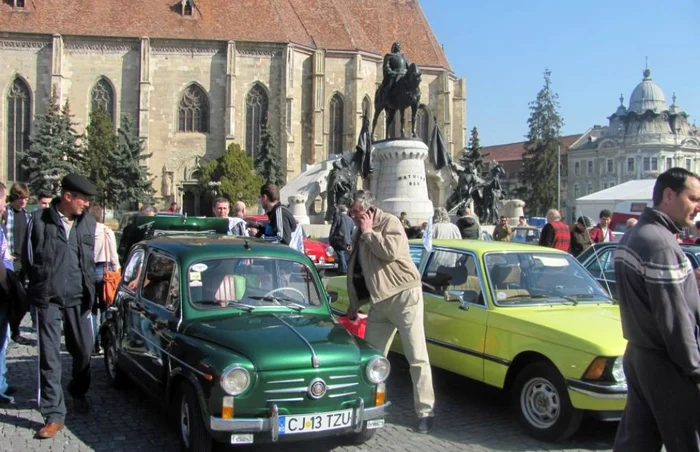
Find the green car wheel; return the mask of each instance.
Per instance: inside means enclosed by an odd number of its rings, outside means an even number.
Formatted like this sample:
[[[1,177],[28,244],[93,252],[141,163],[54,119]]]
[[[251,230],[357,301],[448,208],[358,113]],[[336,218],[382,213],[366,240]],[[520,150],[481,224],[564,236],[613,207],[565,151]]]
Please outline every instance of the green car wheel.
[[[563,378],[556,368],[548,362],[537,362],[527,366],[518,374],[513,387],[513,398],[517,419],[522,428],[530,435],[540,440],[547,441],[561,441],[572,435],[578,428],[582,419],[582,411],[574,408],[571,403]]]

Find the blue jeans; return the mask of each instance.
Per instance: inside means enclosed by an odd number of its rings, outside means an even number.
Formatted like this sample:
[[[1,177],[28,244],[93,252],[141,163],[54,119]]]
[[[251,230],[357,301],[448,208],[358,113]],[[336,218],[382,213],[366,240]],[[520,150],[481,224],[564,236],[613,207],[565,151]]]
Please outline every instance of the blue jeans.
[[[338,271],[343,274],[346,274],[348,269],[347,266],[347,251],[345,250],[340,250],[336,249],[335,251],[338,258]]]
[[[3,394],[8,389],[7,374],[6,352],[10,336],[9,322],[7,315],[0,313],[0,397],[8,397]]]

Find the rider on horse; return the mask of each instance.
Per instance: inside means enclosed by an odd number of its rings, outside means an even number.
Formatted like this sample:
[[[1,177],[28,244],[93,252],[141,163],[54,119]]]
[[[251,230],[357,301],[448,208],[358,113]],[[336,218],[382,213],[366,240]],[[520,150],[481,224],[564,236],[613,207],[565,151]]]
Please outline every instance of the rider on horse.
[[[401,45],[399,41],[397,41],[392,44],[391,52],[386,54],[383,61],[383,78],[380,90],[381,101],[384,102],[394,86],[397,84],[406,73],[409,66],[409,62],[405,54],[401,53]]]

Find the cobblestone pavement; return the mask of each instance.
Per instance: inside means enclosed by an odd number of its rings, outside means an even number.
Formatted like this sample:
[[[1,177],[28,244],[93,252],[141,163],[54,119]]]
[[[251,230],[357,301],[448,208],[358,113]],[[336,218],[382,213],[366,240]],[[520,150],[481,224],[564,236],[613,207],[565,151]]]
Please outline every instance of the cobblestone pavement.
[[[379,430],[373,439],[361,447],[350,446],[341,438],[240,448],[247,451],[371,451],[507,451],[586,451],[611,450],[617,424],[586,420],[579,431],[568,441],[557,444],[542,443],[525,435],[513,419],[508,397],[499,391],[444,371],[434,370],[434,381],[437,401],[435,429],[428,436],[412,432],[415,421],[412,405],[412,390],[407,365],[402,357],[392,356],[392,374],[388,383],[389,398],[394,405],[385,427]],[[102,355],[93,357],[93,382],[89,394],[94,413],[87,415],[68,414],[66,428],[50,440],[40,441],[32,438],[43,422],[36,408],[37,359],[35,346],[19,346],[13,343],[8,350],[9,381],[18,388],[14,405],[0,405],[0,451],[179,451],[178,435],[164,408],[138,390],[117,391],[107,386]],[[70,374],[70,356],[63,353],[63,385],[65,389]],[[219,446],[219,450],[235,450],[229,446]],[[27,338],[36,338],[25,328]]]

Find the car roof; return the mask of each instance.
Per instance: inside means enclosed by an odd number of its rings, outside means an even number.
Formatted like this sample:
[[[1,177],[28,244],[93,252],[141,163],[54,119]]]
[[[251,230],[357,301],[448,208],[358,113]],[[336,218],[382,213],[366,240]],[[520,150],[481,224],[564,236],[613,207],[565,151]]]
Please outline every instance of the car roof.
[[[287,245],[279,243],[273,243],[260,239],[217,234],[197,235],[184,234],[161,236],[144,241],[149,248],[162,250],[179,258],[195,258],[217,257],[231,253],[235,255],[244,254],[251,257],[267,256],[281,258],[297,258],[305,256]]]
[[[453,248],[473,251],[482,254],[487,252],[510,251],[521,251],[526,252],[541,251],[552,252],[569,254],[565,252],[557,249],[545,247],[535,247],[536,245],[526,243],[505,241],[489,241],[464,239],[446,240],[434,239],[431,244],[435,247],[449,247]],[[422,239],[410,240],[409,243],[413,245],[423,245]]]

